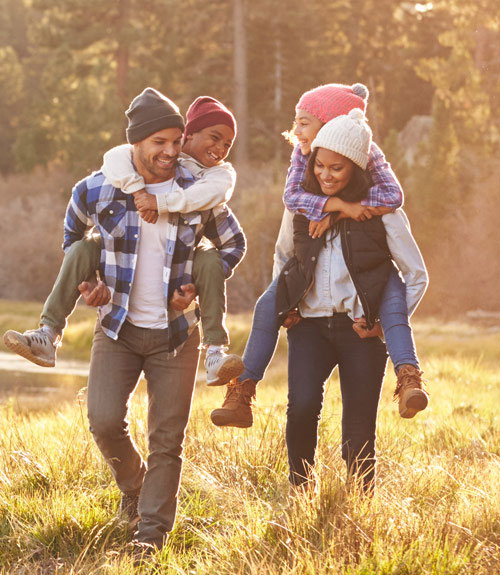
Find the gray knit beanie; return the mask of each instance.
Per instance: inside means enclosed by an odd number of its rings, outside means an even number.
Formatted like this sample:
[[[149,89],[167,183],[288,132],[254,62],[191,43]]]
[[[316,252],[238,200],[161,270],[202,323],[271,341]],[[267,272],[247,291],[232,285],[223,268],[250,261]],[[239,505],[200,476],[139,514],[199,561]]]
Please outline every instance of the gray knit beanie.
[[[134,144],[143,140],[153,134],[164,129],[177,127],[184,132],[185,126],[184,119],[179,110],[177,105],[158,91],[150,87],[148,87],[132,101],[128,109],[125,113],[129,122],[126,132],[128,143]]]
[[[361,109],[355,108],[346,115],[339,116],[326,123],[319,131],[311,146],[312,150],[321,147],[338,153],[348,158],[365,170],[368,162],[370,149],[372,141],[372,132]]]

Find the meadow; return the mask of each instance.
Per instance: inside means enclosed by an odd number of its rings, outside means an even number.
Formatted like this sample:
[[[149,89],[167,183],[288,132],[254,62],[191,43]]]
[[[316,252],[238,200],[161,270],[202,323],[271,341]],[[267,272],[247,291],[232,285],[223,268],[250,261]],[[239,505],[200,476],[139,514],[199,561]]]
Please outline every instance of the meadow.
[[[495,324],[421,319],[415,322],[416,339],[432,399],[429,408],[412,420],[401,420],[391,399],[396,380],[389,365],[378,420],[378,479],[374,497],[369,499],[347,485],[339,448],[341,407],[336,373],[328,383],[321,427],[315,492],[289,497],[284,429],[286,402],[286,341],[284,335],[266,378],[258,387],[255,425],[250,430],[216,429],[209,420],[209,411],[220,404],[224,390],[205,387],[201,368],[185,448],[185,461],[177,522],[166,547],[144,566],[136,567],[124,550],[129,534],[115,516],[120,496],[87,428],[84,388],[69,399],[27,410],[14,396],[0,404],[0,575],[84,574],[121,575],[140,573],[243,575],[438,575],[492,575],[500,572],[500,328]],[[70,325],[60,357],[87,358],[94,314],[79,308]],[[35,325],[40,304],[20,304],[0,301],[0,328],[26,329]],[[132,404],[131,427],[141,449],[146,454],[146,397],[141,384]],[[249,314],[229,317],[234,350],[241,352],[251,320]]]

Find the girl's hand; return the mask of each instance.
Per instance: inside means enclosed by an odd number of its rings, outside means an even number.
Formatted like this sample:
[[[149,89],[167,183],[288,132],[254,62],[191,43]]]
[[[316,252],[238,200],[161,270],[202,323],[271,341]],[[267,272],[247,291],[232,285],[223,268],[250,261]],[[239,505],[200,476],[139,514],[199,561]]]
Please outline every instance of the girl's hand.
[[[383,331],[381,326],[380,321],[377,321],[372,329],[368,330],[366,320],[363,316],[362,318],[355,318],[353,325],[353,329],[357,334],[360,338],[365,339],[363,338],[379,337],[383,338]]]
[[[297,309],[289,311],[287,315],[287,316],[283,323],[283,328],[284,326],[287,330],[293,327],[298,324],[301,320],[302,319]]]
[[[90,281],[85,281],[79,284],[78,288],[87,306],[98,307],[107,304],[111,298],[111,293],[108,287],[101,280],[97,281],[94,280]]]
[[[331,226],[332,220],[332,214],[329,214],[322,219],[322,220],[318,222],[314,221],[309,221],[309,233],[310,237],[315,238],[321,237]]]
[[[356,221],[364,221],[372,218],[374,214],[369,206],[365,206],[358,202],[354,203],[344,202],[344,204],[340,210],[340,215],[338,219],[348,218],[353,219]]]

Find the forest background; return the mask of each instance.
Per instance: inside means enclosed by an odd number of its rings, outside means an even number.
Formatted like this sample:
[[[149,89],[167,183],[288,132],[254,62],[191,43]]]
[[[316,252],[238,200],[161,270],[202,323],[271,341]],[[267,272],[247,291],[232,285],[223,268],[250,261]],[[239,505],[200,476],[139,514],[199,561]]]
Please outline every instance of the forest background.
[[[283,209],[282,194],[291,149],[281,135],[293,122],[295,105],[302,92],[324,83],[365,83],[370,91],[367,114],[377,142],[381,145],[405,189],[405,207],[429,269],[431,285],[420,312],[449,318],[476,310],[497,314],[500,310],[497,287],[500,277],[498,215],[500,211],[500,39],[498,0],[438,0],[426,3],[391,0],[286,0],[227,0],[0,0],[0,229],[1,255],[0,298],[41,300],[48,294],[60,263],[64,211],[74,182],[101,166],[103,152],[124,140],[124,112],[132,98],[147,86],[156,87],[180,105],[183,113],[195,97],[208,94],[220,99],[234,111],[238,120],[238,139],[230,158],[240,177],[231,205],[247,233],[249,251],[229,287],[230,311],[249,310],[270,280],[273,250]]]

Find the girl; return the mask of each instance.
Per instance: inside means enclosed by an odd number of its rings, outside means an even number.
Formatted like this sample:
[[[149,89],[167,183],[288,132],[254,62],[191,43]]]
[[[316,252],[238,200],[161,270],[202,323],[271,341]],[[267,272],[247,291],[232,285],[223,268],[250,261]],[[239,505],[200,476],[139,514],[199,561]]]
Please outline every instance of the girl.
[[[257,382],[262,379],[275,351],[280,327],[275,305],[277,277],[282,267],[293,253],[292,228],[292,212],[303,212],[313,222],[311,232],[314,236],[322,233],[326,224],[325,215],[331,212],[340,212],[341,216],[360,220],[369,219],[375,215],[390,212],[402,205],[403,197],[400,185],[380,149],[375,143],[371,145],[367,169],[373,184],[363,202],[348,203],[339,198],[315,195],[305,191],[302,187],[312,143],[319,130],[326,122],[355,108],[365,110],[368,96],[368,89],[360,83],[352,85],[332,84],[320,86],[303,94],[296,107],[296,116],[293,136],[297,143],[292,155],[285,188],[284,198],[286,206],[274,256],[273,282],[256,303],[252,328],[243,357],[245,368],[243,374],[228,385],[223,407],[212,411],[211,416],[213,423],[220,426],[250,427],[253,423],[252,406]],[[390,356],[396,367],[411,365],[410,369],[399,370],[401,382],[419,386],[420,373],[407,317],[405,288],[396,273],[390,279],[384,301],[392,311],[398,306],[403,312],[393,316],[391,322],[384,322],[386,340],[393,335],[393,350],[400,341],[400,356]],[[373,335],[371,331],[364,330],[361,322],[355,326],[360,336]],[[289,328],[298,318],[288,317],[283,324]],[[410,412],[402,411],[405,416],[411,416]]]
[[[377,409],[387,358],[385,347],[378,337],[360,338],[353,329],[354,319],[364,316],[369,329],[374,325],[388,280],[395,275],[393,260],[404,275],[407,289],[407,309],[413,312],[428,285],[425,267],[402,210],[393,213],[360,222],[349,219],[334,222],[323,238],[309,236],[309,221],[303,215],[295,215],[293,223],[294,255],[285,265],[279,277],[277,292],[277,311],[281,318],[297,306],[302,319],[288,330],[289,354],[289,388],[286,436],[289,458],[290,480],[293,485],[300,485],[307,481],[314,463],[318,424],[323,401],[324,385],[334,368],[338,365],[343,406],[342,425],[342,456],[351,472],[356,474],[365,488],[373,487],[375,467],[375,436]],[[321,128],[313,142],[304,185],[309,192],[350,202],[359,201],[367,196],[370,184],[366,171],[372,136],[361,109],[354,109],[346,115],[335,118]],[[400,395],[400,407],[413,415],[427,405],[427,396],[421,385],[409,388],[403,384]]]

